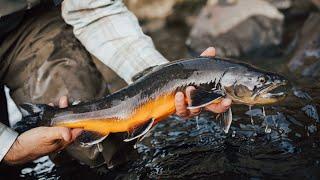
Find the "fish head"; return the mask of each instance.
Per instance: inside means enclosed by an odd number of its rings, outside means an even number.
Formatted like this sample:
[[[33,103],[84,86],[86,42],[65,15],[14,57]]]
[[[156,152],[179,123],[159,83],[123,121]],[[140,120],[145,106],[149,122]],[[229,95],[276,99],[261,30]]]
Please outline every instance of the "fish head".
[[[251,105],[259,105],[270,104],[275,103],[282,100],[287,96],[288,92],[288,80],[284,77],[280,75],[274,73],[263,71],[253,67],[243,67],[237,68],[227,73],[225,80],[225,86],[223,86],[228,97],[232,99],[235,103]]]

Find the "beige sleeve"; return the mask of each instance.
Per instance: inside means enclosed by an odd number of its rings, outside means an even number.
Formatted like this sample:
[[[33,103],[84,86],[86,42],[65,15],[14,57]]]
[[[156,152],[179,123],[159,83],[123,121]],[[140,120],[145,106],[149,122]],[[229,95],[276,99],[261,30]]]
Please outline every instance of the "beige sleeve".
[[[125,6],[121,0],[64,0],[62,7],[62,15],[67,24],[73,25],[73,30],[75,35],[86,48],[88,51],[113,70],[128,83],[132,83],[131,79],[134,75],[148,67],[166,63],[168,62],[155,48],[151,38],[145,35],[142,31],[137,19]]]
[[[18,133],[14,131],[8,127],[1,123],[0,124],[0,161],[2,160],[7,153],[18,136]]]

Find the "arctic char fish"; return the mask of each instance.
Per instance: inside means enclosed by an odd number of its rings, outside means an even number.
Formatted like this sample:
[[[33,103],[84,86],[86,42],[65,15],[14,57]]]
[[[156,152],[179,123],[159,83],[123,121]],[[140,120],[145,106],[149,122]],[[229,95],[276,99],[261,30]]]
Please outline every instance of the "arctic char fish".
[[[43,125],[48,126],[62,126],[72,128],[81,128],[91,133],[85,133],[90,135],[82,140],[84,145],[91,145],[100,142],[111,133],[128,132],[128,137],[123,141],[129,141],[143,137],[156,123],[175,113],[175,93],[179,91],[184,91],[186,87],[191,85],[197,88],[191,92],[191,105],[189,109],[196,108],[200,108],[212,103],[219,103],[225,97],[231,98],[234,103],[253,105],[259,105],[275,103],[285,98],[287,93],[285,88],[281,88],[287,86],[287,80],[283,77],[277,74],[260,70],[254,66],[237,61],[211,57],[200,57],[198,58],[175,61],[170,63],[149,68],[136,76],[137,80],[132,84],[112,94],[100,99],[76,105],[61,109],[45,105],[21,104],[21,110],[24,116],[29,117],[38,124],[37,126]],[[231,109],[226,113],[226,127],[225,131],[227,132],[232,119],[232,114]]]

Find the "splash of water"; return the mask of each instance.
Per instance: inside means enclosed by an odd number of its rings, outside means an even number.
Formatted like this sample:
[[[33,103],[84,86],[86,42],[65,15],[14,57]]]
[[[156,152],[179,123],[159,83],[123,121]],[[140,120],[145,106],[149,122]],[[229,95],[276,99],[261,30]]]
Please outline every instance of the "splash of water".
[[[197,130],[200,130],[199,121],[199,115],[198,115],[195,117],[196,121]],[[203,141],[202,136],[203,135],[199,134],[199,142],[202,142]]]
[[[251,124],[254,125],[253,117],[252,116],[252,112],[251,114],[250,112],[250,116]],[[252,111],[252,107],[253,106],[249,105],[249,111],[251,112]]]
[[[270,132],[271,134],[271,128],[267,127],[269,126],[267,124],[265,128],[265,133],[269,134]]]
[[[269,128],[268,124],[266,124],[265,131],[265,133],[269,134],[270,132],[271,134],[271,128]],[[262,108],[262,113],[264,120],[266,117],[266,112],[264,106]]]
[[[197,116],[195,117],[196,121],[197,130],[199,130],[200,129],[199,124],[199,116]]]
[[[235,137],[236,135],[236,131],[233,131],[232,133],[232,137]]]

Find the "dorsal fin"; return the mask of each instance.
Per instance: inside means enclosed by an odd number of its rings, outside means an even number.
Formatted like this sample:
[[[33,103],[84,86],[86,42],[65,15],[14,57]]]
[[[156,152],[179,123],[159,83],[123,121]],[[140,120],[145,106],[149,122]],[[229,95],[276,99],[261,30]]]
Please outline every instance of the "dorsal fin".
[[[161,65],[155,65],[157,66],[152,66],[148,68],[147,68],[144,70],[140,72],[133,76],[131,80],[134,82],[143,77],[150,72],[151,72],[156,68],[160,66]]]

